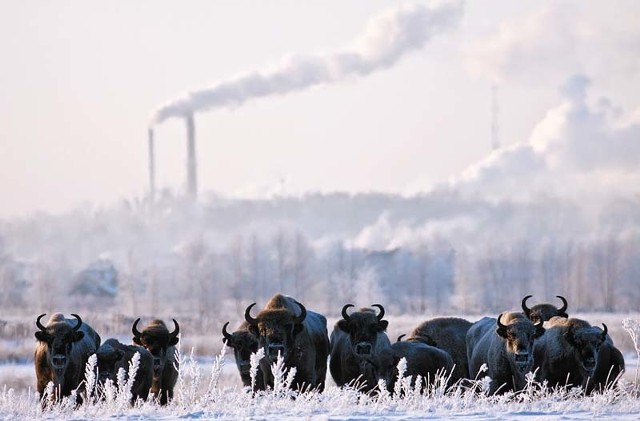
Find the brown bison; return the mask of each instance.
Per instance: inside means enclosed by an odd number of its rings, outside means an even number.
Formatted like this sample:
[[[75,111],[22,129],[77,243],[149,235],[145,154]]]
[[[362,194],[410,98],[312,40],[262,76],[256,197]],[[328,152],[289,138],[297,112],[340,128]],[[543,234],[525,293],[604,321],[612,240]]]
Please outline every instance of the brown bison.
[[[292,386],[300,390],[309,388],[323,390],[326,376],[326,368],[329,346],[325,317],[312,311],[307,311],[303,305],[291,297],[275,294],[255,318],[251,316],[251,309],[256,303],[249,305],[245,312],[245,319],[250,326],[251,333],[259,338],[259,347],[264,349],[265,355],[260,363],[263,379],[263,388],[274,388],[274,377],[270,366],[280,357],[284,360],[284,364],[286,368],[296,367],[296,372]],[[297,307],[297,313],[290,310]]]
[[[587,394],[596,389],[600,389],[616,380],[618,375],[624,370],[624,361],[621,354],[617,356],[613,350],[620,352],[611,344],[607,343],[607,327],[603,322],[603,329],[592,326],[584,320],[572,318],[568,319],[559,318],[551,320],[544,336],[535,344],[534,353],[536,365],[539,369],[539,378],[548,382],[549,387],[559,386],[581,386]],[[611,363],[612,357],[619,358],[615,363]]]
[[[147,349],[153,355],[153,378],[151,390],[155,398],[159,397],[161,405],[166,405],[173,397],[173,390],[178,378],[178,368],[179,363],[175,356],[176,351],[175,346],[178,343],[179,325],[175,319],[172,319],[174,324],[174,330],[170,333],[163,321],[155,319],[141,332],[136,328],[141,318],[139,318],[134,321],[132,328],[133,338],[134,343]]]
[[[46,325],[42,325],[41,320],[46,314],[39,315],[36,320],[36,326],[40,329],[34,333],[37,341],[34,358],[36,375],[36,389],[41,398],[48,383],[52,381],[58,397],[69,396],[71,392],[83,384],[85,368],[89,356],[95,352],[100,345],[100,336],[76,314],[71,314],[75,319],[66,319],[62,313],[55,313],[49,319]]]
[[[223,342],[234,350],[234,355],[237,368],[244,386],[251,386],[250,361],[251,355],[257,352],[259,348],[259,338],[252,333],[249,328],[250,326],[245,320],[232,334],[227,331],[228,322],[225,323],[222,329],[223,338]],[[260,369],[256,374],[256,388],[262,388],[264,383]]]
[[[411,332],[410,336],[417,338],[429,338],[432,343],[426,343],[441,349],[447,352],[451,357],[455,365],[452,375],[452,380],[466,379],[470,378],[468,367],[468,359],[466,345],[466,335],[468,331],[473,324],[469,321],[461,318],[447,317],[442,317],[429,320],[422,323]]]
[[[117,378],[118,372],[122,368],[128,377],[129,366],[136,352],[140,355],[135,378],[131,387],[131,405],[139,398],[145,400],[147,399],[153,380],[153,357],[149,351],[140,346],[122,344],[116,339],[112,338],[105,341],[96,352],[98,372],[98,380],[99,384],[104,385],[108,378],[114,384],[119,386]]]
[[[369,392],[375,388],[379,380],[383,378],[389,385],[391,378],[390,370],[394,368],[394,355],[389,338],[385,332],[388,326],[388,320],[383,320],[385,313],[384,307],[378,303],[371,306],[379,309],[378,315],[372,308],[362,308],[358,311],[348,315],[348,310],[354,304],[346,304],[342,310],[342,319],[337,322],[331,334],[331,347],[330,370],[332,376],[337,385],[341,386],[358,382],[363,391]]]
[[[488,369],[488,375],[491,379],[489,394],[502,393],[510,390],[517,391],[522,389],[526,383],[525,374],[533,370],[534,363],[533,354],[534,340],[542,336],[545,330],[541,321],[535,325],[522,313],[506,312],[499,315],[498,319],[485,317],[472,325],[467,334],[466,339],[467,354],[469,358],[469,374],[473,380],[479,375],[481,366],[486,364]]]
[[[560,299],[563,303],[562,307],[556,307],[551,304],[537,304],[530,308],[526,304],[527,300],[533,296],[531,295],[526,295],[522,300],[521,306],[524,313],[529,319],[535,323],[548,321],[553,317],[558,317],[567,318],[569,317],[566,311],[568,307],[567,301],[563,296],[555,296]]]

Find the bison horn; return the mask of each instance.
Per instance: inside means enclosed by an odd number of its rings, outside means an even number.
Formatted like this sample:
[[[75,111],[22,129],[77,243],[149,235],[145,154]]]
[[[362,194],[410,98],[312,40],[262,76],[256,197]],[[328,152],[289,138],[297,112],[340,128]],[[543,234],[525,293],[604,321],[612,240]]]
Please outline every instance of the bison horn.
[[[527,307],[526,302],[528,299],[532,297],[532,295],[526,295],[522,300],[521,306],[523,311],[527,317],[529,317],[531,310],[531,309]]]
[[[341,312],[342,314],[343,319],[348,320],[349,320],[349,316],[350,317],[347,312],[348,308],[353,307],[355,306],[352,304],[347,304],[345,305],[344,305]]]
[[[500,328],[506,328],[506,326],[505,325],[501,323],[501,320],[502,314],[500,314],[497,319],[497,326]]]
[[[141,332],[137,330],[137,324],[139,323],[140,319],[141,318],[137,318],[134,322],[132,326],[132,332],[135,338],[139,338],[141,336]]]
[[[405,334],[401,334],[399,337],[398,335],[397,342],[401,342],[403,337],[407,335]]]
[[[42,331],[46,331],[46,330],[45,326],[42,325],[40,321],[42,317],[43,317],[47,314],[46,313],[38,316],[36,322],[36,326]]]
[[[601,335],[603,341],[606,340],[606,336],[607,336],[608,329],[606,325],[607,324],[602,323],[603,327],[603,331]]]
[[[178,336],[180,329],[178,322],[177,323],[176,319],[172,319],[172,320],[174,324],[174,331],[170,333],[170,337],[172,338],[176,338]]]
[[[382,320],[385,314],[385,312],[384,307],[380,304],[373,304],[372,307],[376,307],[379,308],[380,311],[378,315],[377,314],[377,318],[379,321]]]
[[[253,303],[247,307],[245,311],[245,320],[251,325],[256,326],[258,323],[258,321],[250,315],[250,314],[252,307],[256,305],[256,303]]]
[[[566,311],[568,307],[568,304],[566,299],[562,296],[555,296],[558,298],[563,302],[563,306],[557,310],[561,313]]]
[[[229,343],[231,342],[233,338],[231,334],[228,333],[227,328],[229,322],[227,322],[223,325],[222,332],[222,333],[225,339],[227,339],[227,343]]]
[[[70,314],[77,319],[77,323],[75,327],[74,326],[73,331],[75,331],[79,330],[83,322],[80,316],[76,314]]]
[[[296,301],[296,302],[300,308],[301,312],[299,316],[296,318],[295,322],[296,324],[300,324],[305,320],[307,313],[307,311],[305,307],[300,303]]]

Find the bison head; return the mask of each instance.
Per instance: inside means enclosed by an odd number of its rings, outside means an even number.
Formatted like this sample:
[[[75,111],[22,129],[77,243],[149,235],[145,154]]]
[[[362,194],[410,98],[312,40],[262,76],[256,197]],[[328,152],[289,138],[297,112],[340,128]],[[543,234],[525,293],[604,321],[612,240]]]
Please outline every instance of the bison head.
[[[582,326],[570,325],[564,334],[566,341],[573,349],[573,354],[577,361],[582,372],[583,371],[586,377],[592,377],[597,363],[600,350],[602,344],[606,339],[608,330],[606,325],[603,322],[603,330],[592,326]]]
[[[518,313],[506,313],[498,315],[496,332],[505,342],[507,354],[517,370],[522,373],[529,372],[533,364],[533,349],[534,339],[538,338],[544,333],[543,322],[541,321],[534,325],[531,321],[522,314]],[[503,322],[503,316],[505,324]]]
[[[96,353],[97,358],[98,376],[98,381],[103,384],[109,379],[116,383],[117,374],[116,363],[122,359],[125,355],[124,351],[115,348],[107,341],[101,346]]]
[[[38,341],[46,344],[47,348],[47,362],[53,369],[56,378],[63,375],[69,362],[68,358],[74,342],[78,342],[84,338],[84,332],[79,330],[82,324],[82,319],[76,314],[71,314],[78,321],[74,327],[68,324],[62,316],[53,323],[53,317],[45,328],[42,324],[40,319],[46,315],[41,313],[36,320],[36,326],[40,330],[35,332],[35,336]]]
[[[288,310],[280,308],[262,310],[254,319],[250,313],[252,308],[256,303],[251,304],[246,308],[245,315],[245,319],[249,325],[249,332],[258,338],[259,346],[264,348],[265,354],[273,363],[280,354],[286,360],[293,349],[295,337],[304,329],[303,321],[305,320],[307,313],[306,308],[300,303],[296,301],[301,313],[297,316]]]
[[[551,304],[537,304],[530,308],[527,306],[526,301],[533,296],[531,295],[527,295],[522,300],[522,310],[529,319],[535,323],[547,321],[556,316],[566,318],[570,317],[566,312],[568,305],[567,300],[561,296],[555,296],[562,301],[563,305],[560,307],[556,307]]]
[[[350,315],[347,312],[348,308],[353,306],[353,304],[346,304],[342,310],[343,319],[337,322],[337,327],[346,333],[350,336],[354,354],[363,357],[370,357],[374,352],[379,334],[385,331],[388,326],[388,321],[382,320],[385,313],[383,306],[379,304],[373,304],[372,307],[377,307],[380,311],[378,315],[371,309],[363,309]]]
[[[141,318],[137,318],[132,326],[133,342],[136,344],[144,347],[152,354],[154,363],[154,378],[159,377],[163,371],[168,358],[167,354],[170,346],[171,347],[178,343],[179,325],[177,321],[173,318],[174,328],[173,332],[169,332],[165,324],[160,320],[154,320],[141,332],[136,328]]]
[[[250,376],[250,358],[253,353],[256,353],[259,347],[258,337],[253,335],[248,329],[240,329],[230,334],[227,330],[228,322],[226,322],[222,329],[225,344],[233,349],[236,363],[240,371],[242,377]]]

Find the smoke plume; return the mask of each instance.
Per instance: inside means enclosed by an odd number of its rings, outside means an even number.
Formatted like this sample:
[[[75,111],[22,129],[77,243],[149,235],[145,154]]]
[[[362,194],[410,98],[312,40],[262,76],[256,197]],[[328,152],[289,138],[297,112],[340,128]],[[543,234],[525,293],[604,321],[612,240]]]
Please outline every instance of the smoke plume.
[[[158,124],[172,117],[183,117],[191,113],[205,111],[223,107],[238,106],[250,99],[275,95],[282,95],[322,84],[334,83],[353,76],[365,76],[373,72],[393,66],[407,53],[421,48],[434,36],[456,26],[462,16],[462,2],[452,1],[426,5],[416,4],[385,12],[371,20],[364,31],[349,48],[332,53],[311,55],[296,55],[287,57],[272,69],[248,73],[237,77],[219,81],[209,88],[193,91],[160,107],[154,114],[153,123]]]

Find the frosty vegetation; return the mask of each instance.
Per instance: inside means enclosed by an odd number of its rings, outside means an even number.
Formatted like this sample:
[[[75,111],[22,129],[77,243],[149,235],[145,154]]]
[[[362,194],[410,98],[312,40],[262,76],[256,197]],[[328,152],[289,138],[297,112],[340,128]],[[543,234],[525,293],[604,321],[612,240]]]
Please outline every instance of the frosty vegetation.
[[[91,419],[117,417],[140,417],[241,418],[248,417],[281,418],[324,416],[352,418],[376,416],[446,418],[454,415],[490,417],[551,414],[584,417],[602,416],[628,418],[640,410],[640,399],[637,386],[623,380],[615,387],[586,397],[581,387],[549,389],[535,381],[532,373],[528,374],[526,387],[520,392],[489,396],[488,391],[491,379],[482,376],[465,384],[448,385],[448,373],[440,373],[433,382],[418,378],[413,386],[410,377],[404,377],[407,362],[403,358],[398,365],[398,378],[391,393],[382,380],[372,394],[361,393],[357,384],[342,388],[330,386],[323,392],[290,390],[294,369],[287,371],[281,359],[272,366],[275,379],[274,388],[266,391],[252,392],[250,387],[220,387],[219,380],[226,361],[225,349],[216,357],[209,372],[205,374],[193,356],[193,351],[187,356],[178,348],[176,352],[180,365],[179,378],[174,400],[164,407],[152,399],[130,403],[132,379],[135,375],[139,359],[134,357],[127,374],[120,368],[117,385],[108,380],[104,386],[96,383],[96,357],[90,358],[86,368],[86,389],[81,396],[83,403],[77,404],[78,395],[74,394],[59,401],[54,400],[53,383],[45,390],[44,405],[40,405],[40,397],[30,391],[18,391],[5,387],[0,393],[0,414],[1,418]],[[625,320],[625,326],[637,333],[640,320]],[[252,361],[254,381],[259,354]],[[634,335],[636,349],[640,346]]]
[[[380,194],[322,194],[266,200],[213,199],[193,207],[166,193],[152,212],[144,200],[106,209],[84,208],[56,216],[42,214],[0,222],[0,303],[6,314],[30,315],[70,308],[80,312],[85,309],[137,317],[147,315],[204,314],[232,321],[249,302],[264,302],[278,290],[305,302],[313,296],[315,310],[328,315],[338,315],[341,306],[335,302],[381,302],[394,314],[412,313],[451,314],[488,313],[492,315],[516,307],[522,297],[530,293],[543,302],[561,294],[569,299],[572,311],[626,311],[640,308],[640,290],[636,287],[640,269],[640,219],[637,200],[624,196],[607,198],[597,209],[571,200],[540,196],[525,202],[494,202],[477,197],[443,192],[409,198]]]

